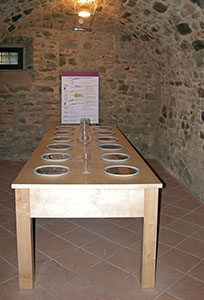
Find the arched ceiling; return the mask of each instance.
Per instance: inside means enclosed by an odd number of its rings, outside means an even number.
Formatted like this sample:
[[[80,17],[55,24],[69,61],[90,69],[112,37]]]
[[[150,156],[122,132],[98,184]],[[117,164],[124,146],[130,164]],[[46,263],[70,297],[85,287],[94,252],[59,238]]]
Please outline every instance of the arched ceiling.
[[[192,48],[192,42],[200,39],[203,34],[204,22],[202,21],[204,13],[204,0],[162,0],[158,1],[152,0],[105,0],[102,11],[98,11],[93,24],[93,30],[99,31],[101,27],[105,26],[109,29],[117,29],[127,34],[130,39],[134,39],[141,43],[147,47],[152,46],[157,52],[161,52],[173,45],[181,47],[187,44]],[[57,29],[64,28],[71,30],[73,15],[73,0],[4,0],[0,2],[0,17],[1,21],[0,42],[10,33],[27,26],[47,26],[52,26]]]

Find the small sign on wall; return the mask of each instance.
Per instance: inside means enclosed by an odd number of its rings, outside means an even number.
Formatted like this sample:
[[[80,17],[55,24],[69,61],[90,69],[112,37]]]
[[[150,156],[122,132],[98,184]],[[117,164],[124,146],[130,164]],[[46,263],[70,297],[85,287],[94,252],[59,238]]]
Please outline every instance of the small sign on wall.
[[[99,77],[98,72],[63,72],[61,80],[61,122],[64,124],[76,124],[80,123],[80,118],[90,118],[90,122],[96,124],[99,122]]]

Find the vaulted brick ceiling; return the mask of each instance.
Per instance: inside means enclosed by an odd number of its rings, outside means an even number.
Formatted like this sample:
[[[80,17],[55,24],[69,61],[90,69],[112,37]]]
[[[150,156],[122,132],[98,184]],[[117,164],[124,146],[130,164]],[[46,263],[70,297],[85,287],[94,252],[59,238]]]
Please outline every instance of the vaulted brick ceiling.
[[[204,12],[204,0],[168,0],[164,1],[146,0],[106,0],[102,11],[98,12],[93,25],[93,30],[99,31],[105,26],[108,30],[117,29],[127,34],[128,38],[136,40],[139,43],[145,44],[145,47],[153,48],[157,55],[161,53],[173,45],[184,51],[189,48],[193,47],[196,49],[204,47],[204,45],[201,39],[204,22],[202,21]],[[73,22],[73,0],[5,0],[0,2],[0,16],[1,20],[0,41],[2,41],[8,33],[29,26],[42,26],[46,27],[46,21],[48,27],[71,29]]]

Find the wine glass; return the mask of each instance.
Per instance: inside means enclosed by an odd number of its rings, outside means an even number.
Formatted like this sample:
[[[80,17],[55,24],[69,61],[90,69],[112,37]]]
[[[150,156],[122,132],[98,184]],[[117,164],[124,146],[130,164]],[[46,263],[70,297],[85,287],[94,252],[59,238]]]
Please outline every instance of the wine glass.
[[[90,122],[90,119],[88,118],[81,118],[80,121],[80,131],[86,130],[89,126]]]
[[[84,167],[83,175],[84,174],[90,174],[89,169],[88,171],[88,166],[91,162],[91,153],[85,146],[82,152],[82,160]]]
[[[92,137],[91,134],[90,129],[84,128],[83,126],[82,131],[81,129],[79,135],[78,139],[81,144],[85,147],[87,147],[88,143],[90,143],[92,141]]]
[[[81,143],[85,146],[92,141],[92,138],[90,129],[89,125],[90,119],[88,118],[84,118],[80,119],[80,124],[79,137],[78,139],[80,143]]]
[[[88,125],[90,124],[90,118],[81,118],[80,120],[80,124],[84,124],[84,123]]]

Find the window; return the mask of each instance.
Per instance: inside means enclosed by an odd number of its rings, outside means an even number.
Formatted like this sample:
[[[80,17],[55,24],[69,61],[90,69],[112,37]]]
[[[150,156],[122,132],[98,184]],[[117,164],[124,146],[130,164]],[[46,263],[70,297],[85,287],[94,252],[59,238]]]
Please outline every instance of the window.
[[[1,47],[0,50],[0,69],[9,70],[23,70],[23,48],[15,47],[17,48],[5,47]]]

